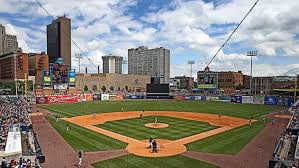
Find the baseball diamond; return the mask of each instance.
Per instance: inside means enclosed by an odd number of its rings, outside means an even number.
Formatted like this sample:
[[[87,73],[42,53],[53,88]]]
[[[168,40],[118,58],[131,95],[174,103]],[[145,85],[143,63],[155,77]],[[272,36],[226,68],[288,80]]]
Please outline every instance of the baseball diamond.
[[[154,165],[157,167],[181,167],[182,165],[176,162],[178,159],[186,164],[186,167],[194,168],[198,165],[202,165],[202,167],[219,167],[229,165],[229,160],[220,164],[217,160],[194,155],[202,152],[213,155],[223,155],[223,159],[229,156],[233,157],[237,157],[243,152],[250,153],[254,148],[246,148],[253,143],[262,143],[265,147],[274,145],[274,139],[267,142],[259,140],[259,136],[268,138],[270,136],[279,136],[280,127],[268,125],[269,120],[266,115],[279,110],[278,106],[272,106],[245,104],[234,104],[218,102],[204,102],[198,101],[194,102],[184,101],[123,101],[121,102],[91,102],[64,104],[42,105],[42,114],[47,116],[51,124],[69,145],[76,151],[83,150],[86,156],[83,160],[83,165],[97,167],[140,167],[140,165]],[[157,144],[157,152],[153,153],[149,143],[149,138],[153,138]],[[271,133],[261,131],[269,127],[278,130]],[[279,117],[282,121],[288,117],[276,113],[273,117]],[[260,162],[255,163],[261,165],[267,165],[267,159],[264,159]],[[263,158],[268,158],[268,155],[263,154],[259,156]],[[161,128],[154,128],[159,124],[165,126]],[[101,152],[106,152],[104,159]],[[69,125],[69,130],[65,129],[67,124]],[[251,162],[256,162],[253,158]]]

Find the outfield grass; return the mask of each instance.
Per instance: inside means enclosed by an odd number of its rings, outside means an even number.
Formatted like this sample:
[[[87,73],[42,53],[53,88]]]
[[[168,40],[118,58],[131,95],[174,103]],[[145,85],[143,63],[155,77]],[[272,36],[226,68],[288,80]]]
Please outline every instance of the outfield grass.
[[[259,120],[251,125],[247,125],[240,127],[234,129],[226,132],[209,137],[206,138],[202,140],[191,143],[187,145],[187,150],[194,151],[199,151],[203,152],[221,154],[234,155],[240,152],[246,144],[248,144],[265,126],[262,119],[260,117]]]
[[[209,124],[208,123],[191,120],[177,118],[173,117],[160,116],[148,116],[146,117],[139,118],[113,121],[107,122],[103,124],[95,125],[98,127],[117,133],[136,139],[141,140],[149,139],[151,137],[155,139],[165,139],[174,140],[179,139],[203,132],[205,132],[213,129],[220,128]],[[155,121],[155,117],[157,117],[158,122],[167,124],[170,126],[166,128],[156,129],[145,127],[144,125],[148,123],[152,123]]]
[[[126,155],[128,156],[124,156],[114,159],[108,160],[91,165],[96,168],[138,168],[142,167],[147,168],[217,168],[216,166],[197,160],[178,155],[178,156],[169,157],[157,158],[149,158],[141,157],[133,155]]]
[[[200,101],[177,101],[171,100],[169,101],[106,101],[88,102],[67,104],[63,104],[43,105],[42,107],[49,110],[53,112],[60,117],[70,117],[91,114],[94,112],[96,113],[107,112],[114,112],[121,111],[121,107],[126,111],[139,111],[143,110],[150,111],[182,111],[199,112],[206,113],[219,114],[237,117],[242,118],[247,118],[247,119],[251,117],[255,118],[278,110],[278,106],[271,106],[248,104],[234,104],[222,102]]]
[[[68,132],[66,130],[66,126],[67,122],[62,120],[57,121],[56,123],[54,117],[52,117],[48,118],[48,119],[52,125],[60,134],[75,150],[92,151],[110,150],[115,149],[124,149],[127,145],[127,144],[109,137],[95,132],[85,128],[69,123],[69,128],[70,128]]]

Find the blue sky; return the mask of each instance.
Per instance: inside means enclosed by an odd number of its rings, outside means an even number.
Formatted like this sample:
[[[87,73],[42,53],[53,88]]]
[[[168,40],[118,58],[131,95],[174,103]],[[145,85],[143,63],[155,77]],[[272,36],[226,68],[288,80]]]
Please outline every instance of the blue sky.
[[[72,0],[68,1],[52,0],[39,0],[54,17],[65,15],[72,19],[72,37],[96,65],[102,65],[101,56],[111,53],[127,58],[127,49],[141,45],[148,46],[149,48],[162,46],[171,50],[171,76],[180,75],[190,75],[190,70],[186,68],[188,60],[196,60],[194,71],[202,70],[231,32],[256,0],[100,0]],[[299,16],[298,12],[299,4],[293,0],[261,0],[228,44],[220,53],[210,66],[211,70],[227,70],[234,71],[241,70],[248,74],[250,70],[249,59],[246,55],[247,50],[258,50],[258,56],[254,60],[254,76],[280,75],[291,69],[299,66]],[[26,52],[37,52],[46,51],[46,25],[52,21],[41,8],[32,0],[0,0],[0,24],[4,25],[8,33],[17,35],[20,46]],[[97,70],[91,66],[87,59],[84,59],[82,67],[89,66],[91,72]],[[74,57],[73,62],[73,68],[78,68],[77,61]],[[73,44],[72,54],[79,52]]]

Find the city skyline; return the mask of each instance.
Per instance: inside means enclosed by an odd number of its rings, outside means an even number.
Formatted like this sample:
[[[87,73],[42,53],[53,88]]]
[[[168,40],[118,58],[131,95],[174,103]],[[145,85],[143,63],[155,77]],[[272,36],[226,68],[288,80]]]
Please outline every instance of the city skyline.
[[[188,60],[195,60],[193,71],[193,77],[197,71],[203,70],[215,52],[250,8],[254,2],[253,0],[243,1],[220,0],[214,1],[201,0],[191,1],[178,0],[174,1],[167,0],[162,2],[155,0],[149,2],[144,0],[112,1],[76,1],[72,3],[64,2],[60,3],[56,0],[40,1],[50,13],[56,17],[64,15],[72,19],[72,37],[96,65],[102,66],[102,56],[110,53],[123,56],[127,61],[127,50],[143,45],[150,48],[163,47],[170,49],[171,53],[171,77],[182,75],[189,76],[190,70],[186,68]],[[254,9],[229,43],[211,65],[210,69],[215,71],[224,70],[236,71],[241,70],[246,74],[250,74],[250,59],[246,55],[247,50],[258,50],[258,57],[254,59],[253,72],[254,76],[282,75],[289,70],[299,66],[299,26],[298,15],[295,11],[299,8],[299,4],[294,1],[281,2],[277,0],[262,0]],[[46,25],[53,22],[34,1],[17,2],[21,5],[16,6],[17,1],[1,1],[0,14],[0,23],[6,27],[7,33],[17,35],[20,47],[26,52],[35,52],[46,51]],[[80,51],[72,45],[72,62],[73,68],[78,68],[78,62],[73,55]],[[85,57],[81,63],[81,68],[88,66],[91,72],[97,72],[96,66],[94,69]]]

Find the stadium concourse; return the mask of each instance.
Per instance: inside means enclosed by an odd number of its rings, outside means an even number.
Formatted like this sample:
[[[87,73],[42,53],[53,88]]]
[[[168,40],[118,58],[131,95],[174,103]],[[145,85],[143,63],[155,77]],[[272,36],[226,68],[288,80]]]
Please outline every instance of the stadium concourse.
[[[35,167],[40,167],[40,161],[39,159],[43,160],[43,157],[36,135],[32,129],[32,126],[29,114],[31,110],[30,104],[25,101],[22,97],[8,96],[0,96],[0,132],[0,156],[2,159],[1,164],[2,168],[26,167],[30,168]]]

